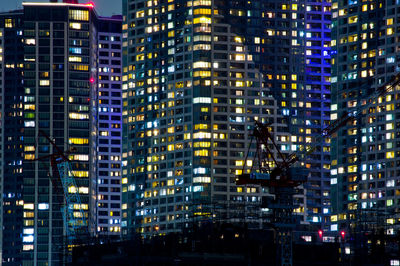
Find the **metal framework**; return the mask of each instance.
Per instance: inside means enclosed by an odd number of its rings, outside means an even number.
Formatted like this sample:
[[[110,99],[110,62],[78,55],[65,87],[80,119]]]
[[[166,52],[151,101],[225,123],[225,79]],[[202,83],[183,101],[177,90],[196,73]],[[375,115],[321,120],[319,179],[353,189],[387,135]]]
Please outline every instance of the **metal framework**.
[[[62,210],[63,213],[64,223],[67,238],[71,245],[73,241],[77,240],[80,235],[85,234],[84,228],[87,228],[87,221],[85,217],[84,213],[81,207],[81,201],[78,189],[68,161],[63,161],[60,157],[57,160],[57,166],[59,173],[64,192],[65,201],[65,205]]]
[[[64,197],[64,201],[60,208],[62,213],[65,233],[65,238],[62,249],[63,249],[63,259],[64,257],[63,265],[67,265],[71,263],[71,255],[72,247],[83,242],[83,239],[89,239],[88,222],[82,209],[81,199],[79,194],[79,190],[72,172],[68,156],[68,155],[75,150],[73,148],[67,151],[61,150],[51,138],[43,131],[39,130],[39,136],[46,138],[49,143],[53,146],[53,153],[36,159],[36,161],[45,161],[50,160],[50,162],[52,173],[50,176],[53,187],[55,193],[60,194],[62,193]],[[62,190],[60,187],[61,184]]]

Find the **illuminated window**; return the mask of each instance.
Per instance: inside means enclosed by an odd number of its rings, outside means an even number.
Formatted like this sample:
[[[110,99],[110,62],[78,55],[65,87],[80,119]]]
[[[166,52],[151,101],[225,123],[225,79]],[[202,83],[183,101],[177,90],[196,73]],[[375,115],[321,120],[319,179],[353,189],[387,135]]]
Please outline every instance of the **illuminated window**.
[[[81,120],[89,119],[89,114],[79,113],[70,113],[69,116],[70,119]]]
[[[82,58],[78,56],[69,56],[69,62],[82,62]]]
[[[14,26],[14,20],[12,19],[5,19],[5,28],[13,28]]]
[[[69,144],[76,144],[80,145],[84,144],[88,144],[89,142],[87,138],[69,138]]]
[[[70,28],[73,29],[80,30],[81,28],[81,23],[70,23]]]
[[[40,80],[39,83],[40,86],[49,86],[50,85],[50,81],[48,80]]]
[[[211,24],[211,18],[205,17],[197,17],[199,18],[194,18],[193,23],[194,24],[202,23],[207,24]]]
[[[88,21],[89,21],[89,11],[87,10],[74,10],[70,9],[69,12],[69,19],[73,20]]]
[[[200,150],[194,151],[194,156],[209,156],[209,150],[202,149],[204,150]]]

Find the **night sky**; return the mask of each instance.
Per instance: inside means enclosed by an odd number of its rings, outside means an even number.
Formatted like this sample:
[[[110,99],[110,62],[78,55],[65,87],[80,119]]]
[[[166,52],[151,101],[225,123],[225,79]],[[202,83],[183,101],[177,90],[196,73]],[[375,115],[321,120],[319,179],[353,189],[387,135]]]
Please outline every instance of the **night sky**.
[[[122,0],[79,0],[80,3],[84,3],[93,2],[95,5],[96,12],[101,16],[110,16],[114,14],[121,14],[122,10]],[[23,7],[22,6],[22,2],[49,2],[49,0],[0,0],[0,12],[1,12],[7,11]],[[60,3],[63,0],[59,0]]]

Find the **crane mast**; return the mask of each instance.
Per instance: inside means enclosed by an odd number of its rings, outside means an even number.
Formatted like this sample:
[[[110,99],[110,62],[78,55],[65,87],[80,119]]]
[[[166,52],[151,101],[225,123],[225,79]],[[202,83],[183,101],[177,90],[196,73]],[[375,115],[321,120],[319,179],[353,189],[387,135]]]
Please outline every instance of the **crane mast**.
[[[62,213],[64,226],[65,242],[63,245],[63,256],[64,260],[62,264],[66,265],[71,262],[71,252],[73,246],[81,243],[84,238],[89,238],[88,222],[84,212],[82,209],[82,204],[79,192],[79,188],[76,183],[68,156],[70,153],[76,151],[73,148],[65,152],[57,146],[55,142],[43,131],[39,130],[39,136],[46,138],[49,143],[53,146],[53,153],[36,159],[36,161],[45,161],[49,159],[52,170],[51,180],[55,193],[63,194],[64,201],[60,209]],[[61,183],[62,189],[58,188]]]

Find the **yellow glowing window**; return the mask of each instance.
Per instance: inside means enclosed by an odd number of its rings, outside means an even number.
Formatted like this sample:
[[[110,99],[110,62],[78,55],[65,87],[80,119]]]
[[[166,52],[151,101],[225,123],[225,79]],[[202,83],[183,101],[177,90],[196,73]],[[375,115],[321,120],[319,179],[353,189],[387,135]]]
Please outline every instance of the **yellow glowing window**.
[[[391,152],[386,152],[386,158],[389,159],[393,159],[394,157],[394,151],[389,151]]]
[[[193,139],[210,139],[211,137],[211,133],[207,132],[197,132],[193,134]]]
[[[23,251],[29,251],[34,249],[34,245],[23,245]]]
[[[211,146],[211,143],[209,142],[195,142],[193,146],[196,148],[207,148]]]
[[[392,206],[393,204],[393,199],[388,199],[390,200],[386,200],[386,206]]]
[[[394,33],[394,29],[392,28],[387,28],[387,35],[392,35]]]
[[[143,54],[138,54],[136,57],[136,61],[141,61],[145,60],[145,55]]]
[[[244,87],[245,84],[244,81],[236,81],[235,83],[235,87]]]
[[[211,63],[210,62],[198,61],[199,62],[194,62],[193,64],[193,68],[207,68],[211,67]]]
[[[8,28],[13,28],[14,26],[14,20],[12,19],[5,19],[5,27]]]
[[[34,210],[34,204],[32,203],[28,203],[24,204],[24,208],[23,206],[24,209]]]
[[[174,150],[174,146],[175,145],[171,144],[167,146],[167,150],[169,151],[173,151]]]
[[[76,144],[80,145],[84,144],[88,144],[89,142],[87,138],[69,138],[69,144]]]
[[[70,119],[78,120],[82,120],[89,119],[89,114],[79,113],[70,113],[69,116]]]
[[[82,58],[78,56],[69,56],[69,62],[82,62]]]
[[[81,28],[81,23],[70,23],[70,29],[80,30]]]
[[[24,146],[24,151],[27,152],[31,151],[35,151],[35,147],[33,146]]]
[[[49,86],[50,85],[50,81],[48,80],[40,80],[39,83],[40,86]]]
[[[348,166],[348,171],[349,173],[353,173],[357,171],[357,166],[355,165],[350,165],[352,166]]]
[[[69,12],[69,18],[72,20],[89,21],[89,11],[87,10],[76,10],[70,9]]]
[[[211,13],[211,9],[196,9],[193,11],[194,15],[204,14],[202,15],[210,15]]]
[[[73,194],[77,193],[77,188],[75,186],[71,186],[68,188],[68,192]]]
[[[25,160],[34,160],[35,159],[35,155],[33,154],[25,154],[24,157]]]
[[[211,72],[209,71],[195,71],[193,75],[195,77],[209,77],[211,76]]]
[[[34,216],[34,212],[24,212],[23,217],[26,218],[33,218]]]
[[[232,57],[232,59],[237,61],[241,61],[245,60],[245,55],[243,54],[234,54]]]
[[[194,152],[194,156],[209,156],[209,150],[202,149],[204,150],[197,150]]]
[[[353,16],[348,18],[348,22],[349,24],[353,23],[357,23],[358,19],[358,16]]]
[[[244,161],[242,160],[236,160],[235,162],[235,166],[243,166],[244,165]]]
[[[349,36],[348,39],[349,42],[354,42],[358,40],[358,35],[356,34]]]
[[[197,17],[199,18],[194,18],[193,23],[194,24],[202,23],[205,24],[211,24],[211,18],[207,17]]]
[[[88,171],[72,171],[74,177],[87,177],[89,176]]]
[[[89,70],[89,66],[87,65],[81,65],[75,64],[71,64],[70,66],[70,70],[83,71],[87,71]]]
[[[242,107],[239,107],[235,108],[235,113],[240,113],[240,114],[244,113],[244,108]]]
[[[88,204],[73,204],[73,209],[76,210],[82,209],[83,210],[88,210]]]
[[[167,133],[174,133],[175,129],[174,127],[169,127],[167,131],[169,132]]]
[[[77,154],[75,155],[70,155],[69,158],[70,160],[83,161],[87,161],[89,160],[88,155]]]

